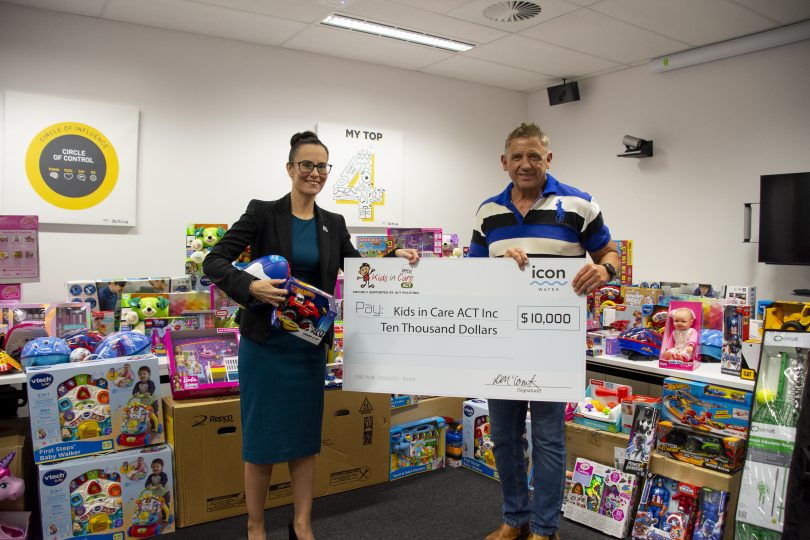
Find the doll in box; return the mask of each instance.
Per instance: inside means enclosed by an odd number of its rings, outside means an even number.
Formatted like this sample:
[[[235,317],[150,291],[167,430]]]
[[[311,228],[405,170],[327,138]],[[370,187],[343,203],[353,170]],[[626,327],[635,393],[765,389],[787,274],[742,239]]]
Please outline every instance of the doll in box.
[[[693,326],[696,317],[694,313],[691,309],[685,307],[681,307],[674,310],[670,315],[672,322],[672,328],[663,346],[663,350],[662,357],[667,360],[677,360],[687,362],[693,360],[693,355],[698,343],[699,336],[698,332]]]

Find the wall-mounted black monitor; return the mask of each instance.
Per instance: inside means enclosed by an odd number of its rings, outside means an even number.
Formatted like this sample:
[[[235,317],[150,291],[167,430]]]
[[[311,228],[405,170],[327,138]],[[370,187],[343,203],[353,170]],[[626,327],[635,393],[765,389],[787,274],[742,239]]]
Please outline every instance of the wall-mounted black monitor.
[[[760,192],[759,248],[758,258],[759,262],[777,264],[810,265],[810,172],[767,175],[761,175]]]

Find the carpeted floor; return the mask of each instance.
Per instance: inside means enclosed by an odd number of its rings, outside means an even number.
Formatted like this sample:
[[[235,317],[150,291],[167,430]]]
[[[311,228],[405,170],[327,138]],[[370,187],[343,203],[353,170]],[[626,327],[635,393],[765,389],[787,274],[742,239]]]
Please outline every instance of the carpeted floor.
[[[430,539],[481,540],[499,524],[501,508],[501,496],[498,482],[463,468],[436,471],[343,493],[316,499],[314,503],[313,525],[316,537],[325,540],[426,540]],[[160,537],[168,540],[235,540],[245,538],[245,515],[228,519],[181,529],[172,534]],[[268,540],[287,539],[287,524],[292,515],[292,506],[285,506],[266,511]],[[560,534],[564,540],[607,539],[611,537],[561,518]]]

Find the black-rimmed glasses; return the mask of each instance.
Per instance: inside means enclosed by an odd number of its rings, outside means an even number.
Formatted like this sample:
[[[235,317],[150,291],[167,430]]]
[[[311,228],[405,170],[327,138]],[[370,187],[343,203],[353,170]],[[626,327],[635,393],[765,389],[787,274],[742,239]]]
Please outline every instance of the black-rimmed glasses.
[[[307,174],[311,173],[313,169],[317,169],[318,173],[325,175],[329,173],[333,165],[326,163],[320,163],[316,164],[312,162],[307,160],[296,162],[290,162],[298,166],[299,170],[303,173]]]

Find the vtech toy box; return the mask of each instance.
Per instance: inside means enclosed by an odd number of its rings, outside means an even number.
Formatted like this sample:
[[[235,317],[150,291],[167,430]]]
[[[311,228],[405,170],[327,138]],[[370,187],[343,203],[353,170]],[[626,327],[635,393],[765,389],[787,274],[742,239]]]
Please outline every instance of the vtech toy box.
[[[26,375],[31,429],[35,463],[42,463],[156,444],[164,441],[158,361],[154,355],[141,355],[115,359],[29,368]]]
[[[430,417],[420,420],[391,427],[390,449],[391,453],[390,462],[390,480],[394,480],[415,474],[445,467],[446,422],[443,417]]]
[[[490,477],[499,480],[493,451],[494,443],[491,437],[490,430],[488,402],[484,399],[471,399],[463,402],[462,456],[462,466]],[[527,414],[524,437],[524,453],[527,469],[527,481],[531,486],[531,420]]]
[[[662,407],[662,419],[678,424],[699,429],[711,433],[742,438],[747,438],[750,412],[752,401],[752,392],[738,389],[734,389],[695,381],[690,381],[673,378],[666,378],[663,384]]]
[[[38,479],[43,539],[58,540],[78,538],[121,539],[146,538],[174,532],[174,501],[172,496],[174,480],[170,448],[166,444],[153,447],[38,466]]]

